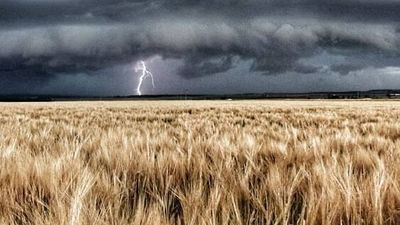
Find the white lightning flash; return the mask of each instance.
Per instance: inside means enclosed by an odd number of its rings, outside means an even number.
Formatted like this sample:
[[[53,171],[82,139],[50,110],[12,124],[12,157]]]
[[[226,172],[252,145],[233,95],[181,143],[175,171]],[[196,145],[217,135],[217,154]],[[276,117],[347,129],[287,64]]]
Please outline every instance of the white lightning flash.
[[[142,60],[136,64],[136,65],[134,69],[136,73],[140,73],[139,83],[138,83],[136,91],[139,96],[142,95],[141,89],[144,81],[147,77],[150,77],[151,79],[153,88],[155,87],[153,75],[147,68],[146,63]]]

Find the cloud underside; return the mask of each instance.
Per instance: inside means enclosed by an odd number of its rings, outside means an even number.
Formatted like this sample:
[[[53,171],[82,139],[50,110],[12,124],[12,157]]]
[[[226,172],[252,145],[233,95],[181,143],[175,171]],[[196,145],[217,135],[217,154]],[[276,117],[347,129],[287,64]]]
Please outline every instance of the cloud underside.
[[[400,2],[392,0],[336,0],[332,1],[270,0],[265,1],[257,0],[209,0],[204,1],[182,0],[126,1],[112,0],[19,0],[0,2],[0,76],[50,77],[56,74],[91,73],[117,65],[130,63],[142,58],[158,55],[163,57],[183,60],[177,71],[184,77],[189,78],[210,75],[227,71],[235,67],[239,60],[251,61],[250,72],[256,72],[267,75],[277,75],[290,72],[307,74],[327,72],[346,74],[371,66],[381,67],[398,66],[394,63],[387,65],[386,61],[395,62],[399,55],[399,29],[396,22],[400,20]],[[349,62],[326,67],[308,62],[307,59],[318,56],[322,51],[345,57]],[[363,59],[363,55],[370,55],[373,61]]]

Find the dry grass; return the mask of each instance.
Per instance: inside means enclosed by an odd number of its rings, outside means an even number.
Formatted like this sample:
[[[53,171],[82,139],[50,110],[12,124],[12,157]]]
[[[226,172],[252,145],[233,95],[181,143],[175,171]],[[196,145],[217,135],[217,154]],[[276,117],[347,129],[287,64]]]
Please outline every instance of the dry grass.
[[[400,224],[400,102],[304,101],[271,101],[205,102],[92,102],[70,103],[0,104],[0,224],[185,224],[189,225],[208,224]]]

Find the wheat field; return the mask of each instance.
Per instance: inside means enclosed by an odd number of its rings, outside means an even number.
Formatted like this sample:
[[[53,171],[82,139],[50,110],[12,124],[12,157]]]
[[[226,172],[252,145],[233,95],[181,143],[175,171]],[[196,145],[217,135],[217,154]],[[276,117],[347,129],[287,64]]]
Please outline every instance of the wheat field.
[[[127,101],[119,102],[4,103],[0,103],[0,224],[64,224],[68,225],[111,224],[185,224],[189,225],[206,224],[305,224],[377,224],[400,224],[400,102],[393,101]]]

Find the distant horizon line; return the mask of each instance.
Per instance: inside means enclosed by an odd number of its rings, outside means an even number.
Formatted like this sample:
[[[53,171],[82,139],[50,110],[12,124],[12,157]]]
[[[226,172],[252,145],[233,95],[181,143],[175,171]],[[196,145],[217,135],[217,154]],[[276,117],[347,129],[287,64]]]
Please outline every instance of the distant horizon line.
[[[41,97],[90,97],[88,98],[95,97],[147,97],[156,96],[154,97],[161,96],[219,96],[252,95],[287,95],[310,94],[332,94],[339,93],[337,94],[343,93],[341,94],[348,93],[355,93],[360,92],[360,93],[383,92],[395,92],[400,94],[400,88],[398,89],[371,89],[363,91],[358,90],[336,91],[312,91],[306,92],[308,91],[302,92],[273,92],[275,91],[269,92],[245,92],[241,93],[221,94],[184,94],[186,93],[178,94],[151,94],[137,95],[133,94],[125,95],[88,95],[82,94],[84,95],[75,94],[77,95],[67,94],[33,94],[35,93],[27,94],[23,93],[19,94],[0,94],[0,97],[32,97],[36,96]]]
[[[388,98],[400,98],[400,89],[372,89],[365,91],[337,91],[315,92],[275,92],[253,93],[222,94],[170,94],[148,95],[121,95],[97,96],[79,95],[35,94],[14,94],[0,95],[0,102],[24,102],[47,101],[89,100],[166,100],[220,100],[227,99],[225,100],[258,99],[358,99],[373,98],[377,99]]]

